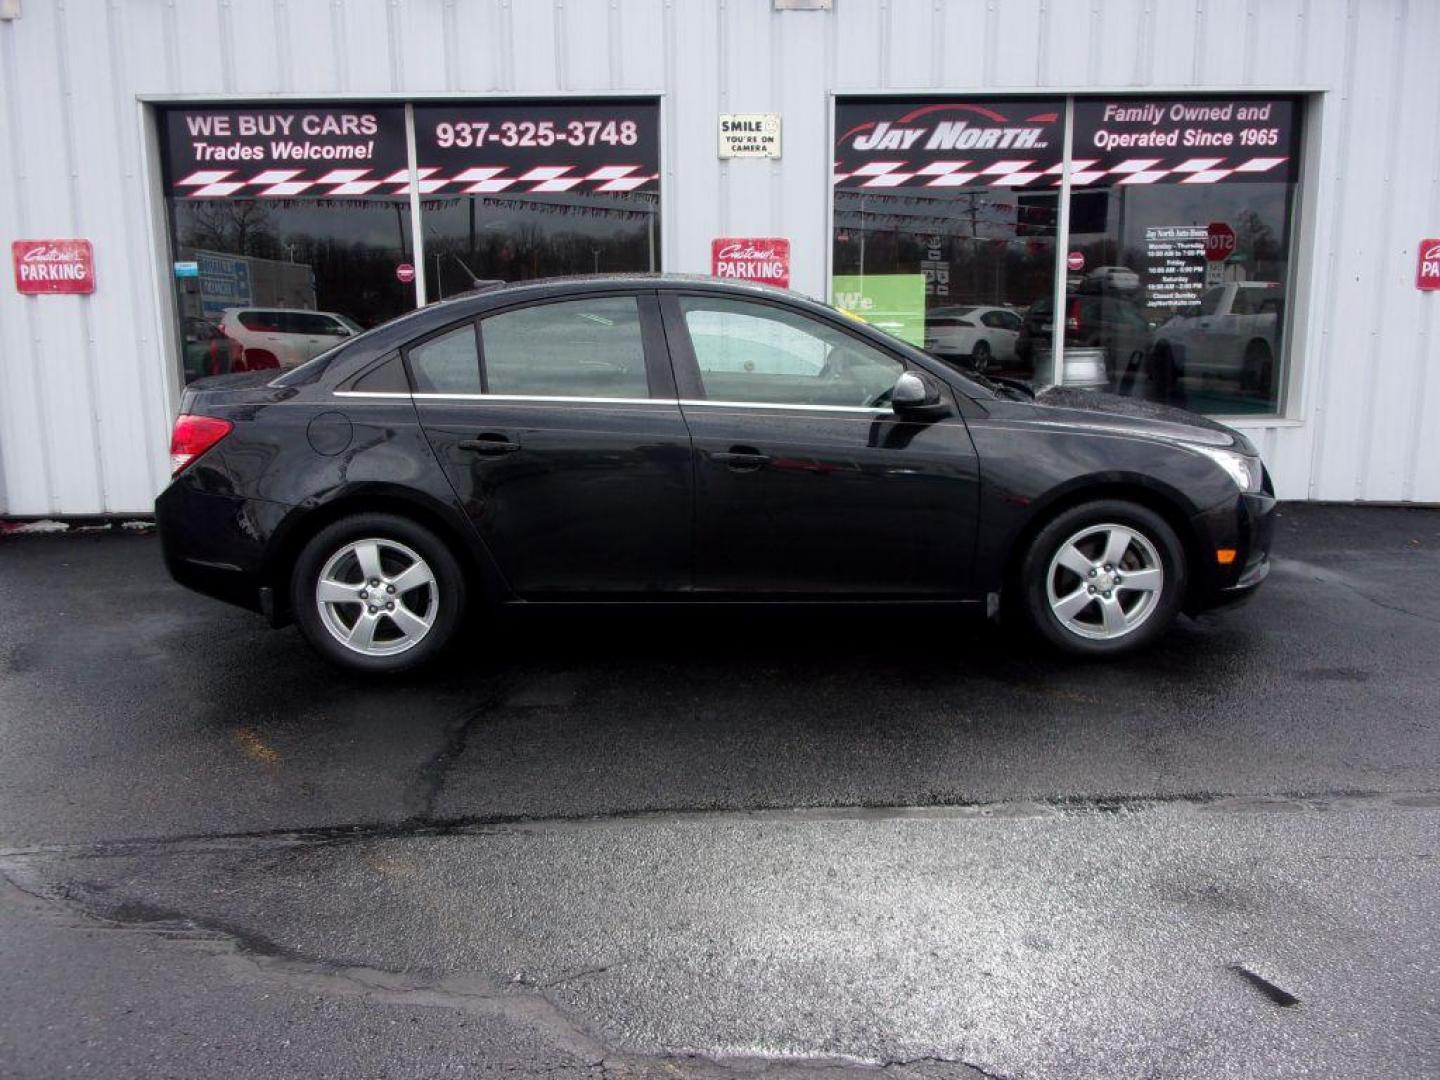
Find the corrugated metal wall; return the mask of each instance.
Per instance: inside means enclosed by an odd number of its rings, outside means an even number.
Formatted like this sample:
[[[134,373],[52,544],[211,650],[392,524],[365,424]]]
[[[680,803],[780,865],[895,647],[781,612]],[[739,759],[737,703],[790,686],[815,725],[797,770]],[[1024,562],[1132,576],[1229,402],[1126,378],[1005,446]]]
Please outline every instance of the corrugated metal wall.
[[[1162,88],[1317,88],[1307,204],[1311,212],[1293,342],[1300,354],[1287,422],[1249,423],[1286,497],[1440,500],[1440,313],[1440,296],[1413,289],[1417,241],[1440,232],[1440,2],[1407,0],[835,0],[833,12],[773,12],[771,0],[23,0],[22,18],[0,25],[0,237],[84,236],[95,241],[99,290],[91,297],[21,298],[7,282],[0,290],[0,511],[26,515],[144,511],[166,477],[165,441],[175,390],[149,205],[152,181],[136,95],[407,94],[624,90],[664,94],[664,263],[667,269],[705,271],[710,237],[728,234],[786,235],[793,241],[795,287],[820,295],[826,288],[829,93],[860,90]],[[785,157],[779,162],[717,162],[715,126],[720,111],[781,111]]]

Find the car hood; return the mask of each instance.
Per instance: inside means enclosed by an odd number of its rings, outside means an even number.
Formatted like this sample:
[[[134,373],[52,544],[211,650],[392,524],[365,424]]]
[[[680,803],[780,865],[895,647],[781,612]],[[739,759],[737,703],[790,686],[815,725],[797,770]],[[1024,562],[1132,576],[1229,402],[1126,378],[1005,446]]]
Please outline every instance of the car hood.
[[[1044,420],[1179,440],[1204,445],[1236,448],[1247,454],[1255,454],[1254,448],[1243,435],[1209,418],[1181,409],[1145,400],[1103,392],[1067,387],[1051,387],[1037,392],[1035,405],[1046,414]]]

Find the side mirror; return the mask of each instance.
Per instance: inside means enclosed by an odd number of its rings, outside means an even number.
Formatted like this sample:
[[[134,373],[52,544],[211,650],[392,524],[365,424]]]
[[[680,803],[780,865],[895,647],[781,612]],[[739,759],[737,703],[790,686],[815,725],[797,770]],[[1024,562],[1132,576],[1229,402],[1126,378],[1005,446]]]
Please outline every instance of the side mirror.
[[[938,398],[921,377],[914,373],[906,371],[898,377],[891,394],[892,407],[897,409],[917,407],[932,403],[932,399]]]
[[[937,387],[917,373],[906,371],[899,376],[891,392],[890,398],[893,411],[912,419],[922,418],[927,419],[938,418],[948,413]]]

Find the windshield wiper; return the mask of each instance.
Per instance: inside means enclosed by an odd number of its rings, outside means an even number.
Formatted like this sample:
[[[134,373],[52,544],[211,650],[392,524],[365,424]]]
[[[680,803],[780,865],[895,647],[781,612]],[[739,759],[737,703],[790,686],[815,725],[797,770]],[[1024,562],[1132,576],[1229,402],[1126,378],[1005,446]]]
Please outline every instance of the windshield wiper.
[[[1036,390],[1032,384],[1023,380],[1003,376],[987,374],[983,377],[1003,387],[1019,391],[1027,398],[1033,401],[1036,397]]]

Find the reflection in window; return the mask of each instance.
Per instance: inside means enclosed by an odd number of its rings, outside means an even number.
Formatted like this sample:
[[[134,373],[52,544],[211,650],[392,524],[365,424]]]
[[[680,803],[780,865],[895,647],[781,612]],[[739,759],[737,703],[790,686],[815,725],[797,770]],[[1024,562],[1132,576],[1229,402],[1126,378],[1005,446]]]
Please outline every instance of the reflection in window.
[[[473,324],[468,322],[459,327],[424,342],[410,349],[408,355],[411,373],[416,393],[479,393],[481,389],[479,361]]]
[[[199,199],[182,195],[169,198],[175,262],[196,264],[192,276],[175,276],[177,303],[184,335],[184,370],[187,381],[208,375],[271,367],[291,370],[365,327],[376,325],[414,308],[414,286],[398,280],[396,267],[410,260],[408,200],[373,196],[351,199]],[[217,335],[231,344],[216,344]]]
[[[556,397],[645,398],[649,393],[637,300],[633,296],[588,298],[531,306],[484,318],[481,325],[487,390],[491,394]]]
[[[578,191],[558,194],[517,194],[506,197],[472,195],[427,199],[422,202],[425,242],[425,272],[429,300],[440,300],[471,289],[477,280],[517,281],[574,274],[645,272],[659,270],[659,196],[645,192],[596,194]]]
[[[782,309],[748,302],[686,297],[680,301],[707,399],[717,401],[858,407],[882,404],[904,367],[900,362],[877,349],[834,328]]]
[[[1290,222],[1298,176],[1298,109],[1291,99],[1220,98],[1136,99],[1077,100],[1069,257],[1086,268],[1067,279],[1067,301],[1080,317],[1065,322],[1066,351],[1089,350],[1103,359],[1104,386],[1113,391],[1213,414],[1271,413],[1278,410],[1285,282],[1289,271]],[[1119,142],[1144,136],[1155,146],[1141,154]]]

